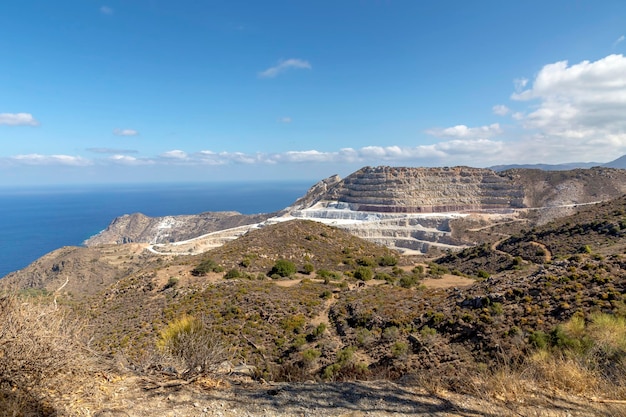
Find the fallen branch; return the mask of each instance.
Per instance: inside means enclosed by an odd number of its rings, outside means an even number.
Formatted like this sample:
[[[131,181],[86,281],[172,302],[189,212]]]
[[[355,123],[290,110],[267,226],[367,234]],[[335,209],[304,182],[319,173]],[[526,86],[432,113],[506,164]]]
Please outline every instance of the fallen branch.
[[[155,385],[153,386],[146,386],[142,387],[146,390],[161,389],[183,386],[188,385],[196,381],[199,377],[199,374],[189,379],[183,380],[179,379],[162,382],[146,378],[142,378],[145,383]]]

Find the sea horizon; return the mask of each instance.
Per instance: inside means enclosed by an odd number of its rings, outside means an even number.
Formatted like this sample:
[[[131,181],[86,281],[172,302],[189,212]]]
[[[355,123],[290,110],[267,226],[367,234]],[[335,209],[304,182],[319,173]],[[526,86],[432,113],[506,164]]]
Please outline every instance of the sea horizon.
[[[284,209],[306,193],[315,181],[250,181],[147,183],[103,184],[72,184],[20,186],[0,186],[0,278],[12,272],[23,268],[47,253],[64,246],[81,246],[85,240],[103,230],[116,218],[125,214],[142,213],[151,217],[174,215],[198,214],[203,212],[236,211],[245,214],[272,213]]]

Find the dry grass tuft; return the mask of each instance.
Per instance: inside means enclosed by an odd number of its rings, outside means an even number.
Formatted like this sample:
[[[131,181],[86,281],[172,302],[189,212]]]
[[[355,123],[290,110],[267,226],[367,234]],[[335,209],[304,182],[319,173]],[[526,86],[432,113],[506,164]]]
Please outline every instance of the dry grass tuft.
[[[68,319],[64,311],[48,298],[38,298],[21,299],[14,295],[0,297],[0,416],[49,415],[56,415],[62,412],[79,415],[79,410],[71,410],[80,398],[84,402],[98,390],[88,383],[87,373],[96,369],[95,362],[89,359],[79,338],[81,328],[80,323]]]

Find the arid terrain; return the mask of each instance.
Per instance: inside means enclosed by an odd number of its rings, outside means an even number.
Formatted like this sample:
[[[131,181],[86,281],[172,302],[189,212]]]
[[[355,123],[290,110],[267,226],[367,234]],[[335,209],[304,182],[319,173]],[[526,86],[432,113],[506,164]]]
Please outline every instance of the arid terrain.
[[[476,209],[448,221],[448,237],[464,242],[453,249],[439,247],[402,253],[339,227],[296,217],[253,228],[204,252],[159,252],[150,241],[61,248],[2,280],[0,352],[0,415],[197,416],[325,415],[364,416],[417,415],[446,416],[512,415],[535,416],[625,416],[626,410],[626,196],[603,197],[616,192],[616,185],[594,184],[599,191],[591,196],[583,185],[576,200],[539,186],[533,172],[528,181],[536,186],[535,200],[548,196],[568,210],[547,216],[532,210],[513,217]],[[590,183],[600,177],[622,175],[616,169],[599,173],[576,173]],[[336,183],[321,183],[304,201]],[[575,188],[574,178],[552,173],[568,183]],[[236,214],[227,214],[217,221],[230,222]],[[602,203],[587,204],[602,195]]]

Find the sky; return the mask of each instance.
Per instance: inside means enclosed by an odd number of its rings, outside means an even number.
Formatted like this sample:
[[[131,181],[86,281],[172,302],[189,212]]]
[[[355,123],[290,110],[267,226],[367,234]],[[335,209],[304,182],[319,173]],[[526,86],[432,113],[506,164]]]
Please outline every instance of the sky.
[[[626,154],[626,2],[622,0],[472,0],[250,0],[199,1],[181,0],[24,0],[0,2],[0,186],[144,182],[320,180],[336,173],[343,177],[363,166],[488,166],[504,164],[591,162],[606,163]]]

